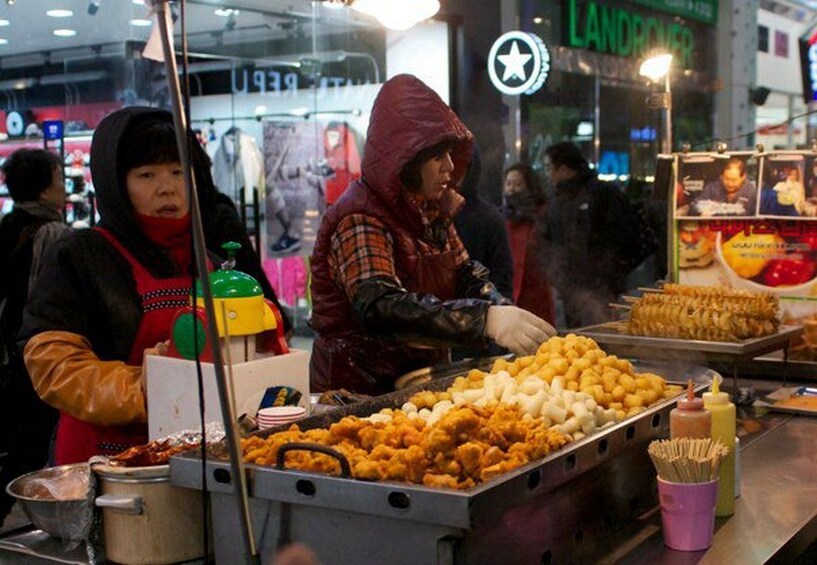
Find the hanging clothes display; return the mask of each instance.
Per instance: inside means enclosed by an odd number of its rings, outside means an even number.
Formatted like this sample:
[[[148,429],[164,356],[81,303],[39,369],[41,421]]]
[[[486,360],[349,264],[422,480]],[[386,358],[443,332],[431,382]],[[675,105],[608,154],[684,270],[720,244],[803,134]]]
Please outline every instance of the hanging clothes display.
[[[236,204],[240,204],[242,190],[244,202],[249,203],[253,202],[253,188],[258,190],[259,200],[263,198],[265,177],[264,172],[264,159],[255,139],[244,133],[240,129],[232,127],[221,138],[213,160],[213,173],[214,181],[219,190],[232,198]]]
[[[264,260],[263,267],[266,275],[277,295],[285,304],[294,307],[298,305],[299,299],[307,297],[309,270],[307,257],[291,256],[278,259],[271,258]]]
[[[326,165],[331,173],[326,179],[325,188],[326,205],[332,205],[338,199],[352,182],[360,178],[361,172],[360,158],[354,134],[346,122],[333,122],[327,124],[324,131],[324,153]]]

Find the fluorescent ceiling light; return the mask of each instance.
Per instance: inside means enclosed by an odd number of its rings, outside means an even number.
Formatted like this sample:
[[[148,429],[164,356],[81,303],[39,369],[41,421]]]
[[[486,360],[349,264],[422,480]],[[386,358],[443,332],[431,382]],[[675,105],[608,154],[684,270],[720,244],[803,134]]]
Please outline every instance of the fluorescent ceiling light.
[[[239,16],[240,11],[236,9],[228,8],[221,8],[214,10],[214,15],[222,17],[228,17],[232,15]]]
[[[46,14],[47,16],[57,18],[65,18],[73,16],[73,12],[71,10],[63,9],[53,9],[47,11]]]
[[[61,29],[55,29],[52,34],[59,37],[71,37],[75,36],[77,32],[72,29],[63,28]]]
[[[129,23],[134,26],[139,27],[146,27],[152,25],[152,24],[151,20],[147,19],[132,19]]]
[[[145,4],[144,0],[132,0],[132,3],[136,5],[145,5]]]
[[[24,90],[32,87],[36,85],[36,80],[32,78],[22,78],[18,79],[12,79],[3,83],[10,84],[11,89],[18,90]]]
[[[10,26],[10,21],[6,19],[0,19],[0,27]]]
[[[0,45],[4,45],[9,43],[9,41],[8,40],[4,38],[0,38]]]
[[[39,85],[54,85],[70,83],[89,82],[99,81],[108,77],[108,71],[85,71],[83,72],[77,72],[69,74],[61,74],[45,75],[39,78]]]

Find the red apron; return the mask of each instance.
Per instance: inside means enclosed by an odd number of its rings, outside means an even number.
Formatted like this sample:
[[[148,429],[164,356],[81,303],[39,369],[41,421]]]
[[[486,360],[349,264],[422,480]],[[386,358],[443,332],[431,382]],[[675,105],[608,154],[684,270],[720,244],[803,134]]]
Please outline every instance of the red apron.
[[[108,240],[130,264],[141,303],[142,316],[127,364],[142,367],[144,350],[153,347],[158,343],[169,339],[172,320],[179,308],[190,304],[191,276],[162,279],[155,279],[111,233],[102,228],[94,228]],[[114,455],[132,446],[148,443],[148,425],[143,423],[118,426],[105,426],[93,424],[78,419],[61,411],[55,442],[55,459],[57,465],[87,461],[92,455]]]

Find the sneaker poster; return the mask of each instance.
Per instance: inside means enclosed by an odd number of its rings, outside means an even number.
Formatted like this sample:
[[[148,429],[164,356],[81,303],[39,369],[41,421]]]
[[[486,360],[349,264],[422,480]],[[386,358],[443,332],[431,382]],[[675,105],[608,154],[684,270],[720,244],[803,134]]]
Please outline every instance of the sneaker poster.
[[[327,206],[336,200],[349,184],[360,176],[360,159],[354,135],[346,122],[334,121],[329,122],[281,120],[263,122],[263,151],[265,171],[265,201],[262,205],[266,220],[266,246],[264,257],[281,258],[295,255],[307,257],[311,254],[318,228]]]

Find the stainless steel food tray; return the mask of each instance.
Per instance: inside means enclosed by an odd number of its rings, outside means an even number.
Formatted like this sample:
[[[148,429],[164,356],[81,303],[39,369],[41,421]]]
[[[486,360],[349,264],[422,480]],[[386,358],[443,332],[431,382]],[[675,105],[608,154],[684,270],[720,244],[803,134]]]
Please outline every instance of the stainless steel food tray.
[[[735,342],[722,342],[630,335],[620,331],[620,322],[610,322],[576,329],[570,331],[593,339],[607,352],[621,356],[644,359],[683,360],[700,363],[713,362],[732,362],[751,359],[767,353],[788,348],[792,339],[802,334],[805,329],[801,326],[783,326],[772,335]]]
[[[637,416],[604,429],[551,454],[463,492],[394,482],[371,482],[257,465],[248,465],[250,504],[256,539],[264,555],[270,554],[281,536],[311,545],[326,563],[496,563],[559,562],[576,556],[576,539],[587,545],[609,525],[636,516],[655,505],[655,473],[645,451],[648,441],[668,436],[668,414],[677,399],[665,399]],[[217,562],[237,562],[241,545],[229,464],[211,460],[206,462],[207,485],[211,492]],[[301,428],[324,427],[348,414],[364,416],[386,407],[398,407],[418,390],[441,390],[452,384],[453,376],[334,411],[300,421]],[[184,487],[201,488],[202,463],[196,453],[171,458],[171,483]],[[640,364],[637,369],[654,371],[679,384],[690,378],[701,384],[709,382],[715,373],[702,366]]]
[[[788,405],[780,402],[784,401],[789,398],[811,398],[817,396],[817,388],[805,386],[779,389],[758,402],[756,405],[762,406],[772,411],[811,416],[817,416],[817,407],[792,405]]]

